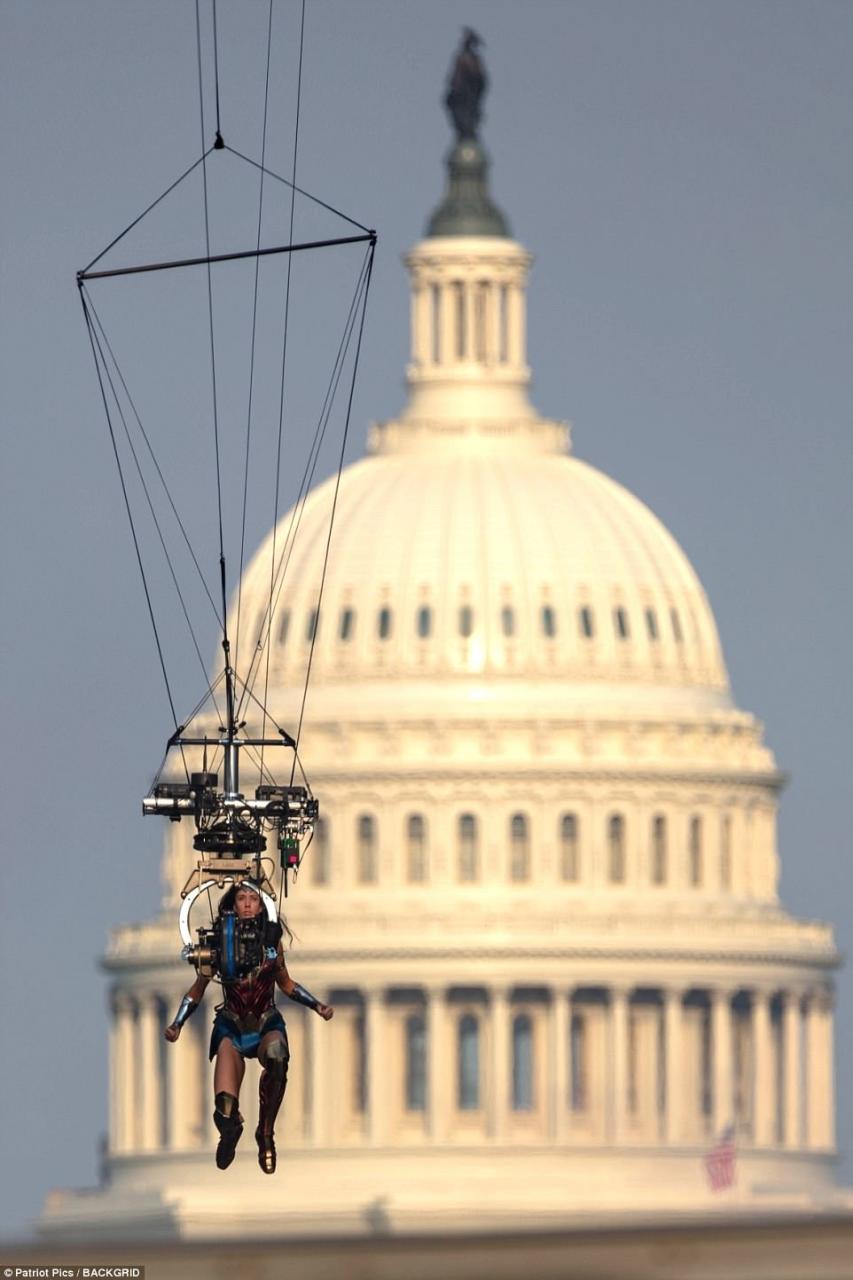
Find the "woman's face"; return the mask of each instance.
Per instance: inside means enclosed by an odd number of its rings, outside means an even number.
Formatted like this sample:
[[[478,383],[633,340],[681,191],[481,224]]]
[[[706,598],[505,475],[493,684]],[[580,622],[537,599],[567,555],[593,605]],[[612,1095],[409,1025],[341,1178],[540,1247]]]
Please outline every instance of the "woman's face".
[[[260,896],[250,889],[242,888],[237,891],[235,898],[235,909],[237,917],[242,919],[251,918],[259,914],[262,909],[262,902]]]

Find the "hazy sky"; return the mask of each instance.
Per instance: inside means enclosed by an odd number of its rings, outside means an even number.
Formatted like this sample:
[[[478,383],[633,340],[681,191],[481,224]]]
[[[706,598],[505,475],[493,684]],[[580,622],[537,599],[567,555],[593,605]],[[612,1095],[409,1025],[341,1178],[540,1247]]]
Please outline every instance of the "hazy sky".
[[[845,0],[623,0],[467,0],[308,0],[298,177],[306,185],[381,233],[350,453],[360,454],[367,424],[400,408],[409,300],[400,254],[418,239],[443,186],[441,161],[451,137],[439,100],[462,20],[483,34],[491,82],[484,136],[493,160],[493,189],[517,236],[535,255],[528,302],[535,401],[543,414],[572,420],[575,451],[634,490],[670,528],[694,563],[714,607],[738,704],[761,717],[781,768],[792,776],[781,806],[782,898],[795,915],[831,921],[842,951],[850,951],[853,922],[850,826],[853,596],[853,229],[853,6]],[[0,1123],[6,1157],[0,1231],[22,1235],[50,1186],[92,1185],[106,1116],[107,1026],[99,959],[111,924],[144,919],[158,906],[161,827],[138,813],[169,724],[74,285],[74,273],[200,153],[193,0],[3,0],[0,9],[2,307],[4,707],[6,730],[3,849],[5,1060]],[[259,154],[266,5],[259,0],[219,0],[223,133],[237,148]],[[297,3],[277,0],[269,161],[286,172],[292,150]],[[840,1145],[853,1149],[853,1102],[848,1083],[853,1034],[850,974],[840,975],[838,1013]],[[134,246],[148,256],[185,225],[180,204]],[[234,170],[223,199],[229,216],[257,197],[254,180]],[[141,333],[157,330],[157,313],[141,290]],[[211,510],[202,485],[191,500],[200,521]],[[250,534],[256,540],[270,520],[256,510]],[[198,244],[200,208],[195,187],[191,229]]]

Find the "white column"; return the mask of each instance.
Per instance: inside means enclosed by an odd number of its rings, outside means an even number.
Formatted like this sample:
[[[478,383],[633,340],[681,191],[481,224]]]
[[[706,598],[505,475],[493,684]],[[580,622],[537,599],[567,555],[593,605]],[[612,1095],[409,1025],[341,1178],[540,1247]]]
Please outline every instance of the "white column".
[[[628,1080],[628,991],[623,988],[615,987],[610,989],[610,1052],[611,1056],[610,1071],[611,1090],[608,1102],[609,1135],[612,1142],[619,1143],[625,1140],[626,1130]]]
[[[328,1055],[328,1029],[334,1024],[327,1024],[313,1010],[308,1010],[306,1016],[306,1026],[309,1055],[310,1086],[309,1091],[309,1145],[315,1148],[328,1144],[329,1126]],[[312,987],[318,1000],[325,1002],[326,996]]]
[[[218,1143],[220,1136],[215,1126],[213,1118],[215,1106],[214,1077],[215,1073],[215,1057],[212,1061],[208,1059],[210,1029],[203,1024],[197,1027],[201,1049],[199,1065],[199,1077],[201,1094],[202,1144],[206,1149],[212,1150]]]
[[[108,1058],[108,1123],[107,1154],[116,1153],[119,1126],[120,1106],[119,1088],[120,1068],[119,1058],[120,1054],[119,1005],[117,995],[113,990],[109,997],[108,1011],[109,1015]]]
[[[466,278],[462,283],[463,315],[463,346],[464,354],[462,358],[465,362],[471,362],[475,357],[475,339],[474,324],[476,311],[475,307],[474,294],[475,287],[474,282]]]
[[[202,1100],[200,1096],[201,1078],[201,1045],[198,1026],[190,1023],[185,1023],[177,1042],[166,1046],[169,1133],[168,1143],[170,1150],[183,1150],[197,1146],[199,1141]],[[179,995],[173,1002],[175,1008],[181,999]]]
[[[423,286],[417,282],[413,282],[410,298],[410,353],[412,362],[418,365],[422,362],[424,328],[423,323],[423,308],[422,303],[424,292]]]
[[[549,1026],[549,1060],[550,1064],[549,1079],[549,1135],[552,1141],[559,1144],[565,1141],[567,1128],[569,1097],[569,1004],[567,991],[558,987],[552,990]]]
[[[421,367],[430,362],[432,333],[431,318],[431,293],[429,285],[424,282],[418,282],[413,293],[412,320],[413,327],[412,340],[412,353],[414,361]]]
[[[141,1120],[140,1147],[142,1151],[155,1151],[161,1146],[161,1097],[162,1083],[160,1073],[160,1038],[162,1030],[156,996],[150,992],[140,996],[137,1031],[138,1041],[138,1061],[141,1075],[139,1093],[140,1116]]]
[[[446,368],[457,362],[457,335],[456,331],[457,317],[457,303],[454,282],[445,281],[441,287],[440,322],[440,364]]]
[[[491,989],[491,1050],[492,1054],[490,1134],[496,1143],[506,1142],[508,1116],[510,1103],[510,1080],[511,1044],[509,1021],[509,992],[504,988],[496,987]]]
[[[753,992],[754,1079],[753,1086],[754,1110],[754,1141],[757,1146],[773,1145],[775,1138],[775,1110],[776,1094],[770,1010],[770,992],[759,989]]]
[[[713,1122],[715,1135],[734,1122],[732,1020],[731,995],[727,990],[715,989],[710,991],[713,1076]]]
[[[509,363],[514,366],[523,365],[525,358],[524,313],[524,297],[522,285],[513,283],[509,285],[508,298],[508,347]]]
[[[789,991],[784,994],[783,1013],[784,1090],[784,1139],[786,1147],[797,1148],[802,1145],[802,1095],[803,1091],[802,1052],[802,1024],[800,994],[795,991]]]
[[[684,1133],[684,1105],[683,994],[681,990],[668,988],[664,991],[665,1071],[665,1136],[667,1144],[672,1145],[682,1141]]]
[[[111,1120],[110,1149],[118,1154],[125,1154],[135,1147],[135,1120],[139,1104],[136,1094],[135,1017],[134,1003],[126,992],[119,991],[115,994],[113,1002],[114,1018],[114,1030],[112,1038],[113,1054],[111,1061]]]
[[[433,1145],[447,1142],[452,1102],[451,1090],[456,1065],[455,1051],[446,992],[444,988],[427,988],[427,1017],[428,1069],[427,1089],[428,1109],[428,1131]]]
[[[823,1124],[823,1145],[832,1149],[835,1145],[835,1107],[834,1068],[834,997],[832,992],[828,991],[825,996],[823,1008],[823,1018],[824,1072],[821,1093],[823,1104],[822,1118]]]
[[[386,1139],[385,1124],[388,1102],[387,1095],[388,1087],[386,1067],[388,1047],[385,1042],[387,1031],[383,989],[373,989],[365,992],[365,1022],[367,1065],[367,1131],[369,1145],[380,1146]]]
[[[807,1018],[808,1066],[808,1144],[811,1149],[830,1149],[834,1144],[834,1084],[832,998],[828,991],[813,992],[809,999]]]
[[[835,1050],[834,1003],[833,992],[827,990],[824,1000],[824,1009],[821,1014],[824,1018],[824,1082],[822,1082],[821,1095],[824,1106],[822,1117],[824,1124],[824,1147],[835,1147]]]
[[[487,364],[491,367],[498,363],[499,353],[499,285],[497,281],[489,280],[486,295],[486,356]]]

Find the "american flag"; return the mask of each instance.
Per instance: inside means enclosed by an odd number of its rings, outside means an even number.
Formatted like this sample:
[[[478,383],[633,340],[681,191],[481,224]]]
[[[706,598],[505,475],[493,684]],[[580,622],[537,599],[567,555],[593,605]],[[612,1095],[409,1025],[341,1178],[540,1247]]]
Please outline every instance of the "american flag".
[[[735,1134],[734,1125],[729,1125],[721,1132],[717,1141],[704,1158],[704,1163],[712,1191],[720,1191],[733,1185],[735,1181],[736,1165]]]

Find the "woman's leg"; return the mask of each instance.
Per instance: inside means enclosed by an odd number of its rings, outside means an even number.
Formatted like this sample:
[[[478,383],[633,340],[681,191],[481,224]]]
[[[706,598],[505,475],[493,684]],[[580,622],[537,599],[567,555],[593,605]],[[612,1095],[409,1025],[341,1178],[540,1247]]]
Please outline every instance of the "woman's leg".
[[[221,1042],[217,1050],[214,1074],[214,1093],[226,1092],[238,1099],[245,1070],[245,1061],[230,1039],[226,1036]]]
[[[220,1134],[220,1138],[216,1153],[216,1164],[219,1169],[226,1169],[233,1160],[237,1144],[242,1133],[243,1125],[238,1106],[240,1089],[245,1070],[244,1059],[230,1039],[226,1036],[218,1046],[214,1075],[215,1105],[214,1122]]]
[[[262,1068],[259,1084],[259,1122],[255,1137],[258,1145],[260,1167],[265,1173],[272,1174],[276,1167],[276,1152],[274,1140],[274,1130],[275,1120],[285,1092],[289,1059],[289,1050],[286,1036],[281,1030],[274,1030],[264,1036],[259,1047],[258,1055]]]

